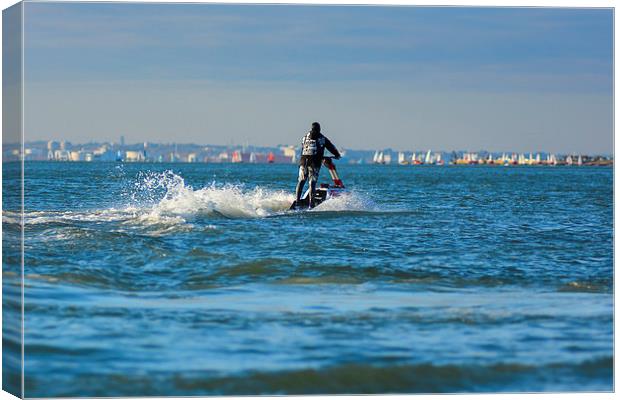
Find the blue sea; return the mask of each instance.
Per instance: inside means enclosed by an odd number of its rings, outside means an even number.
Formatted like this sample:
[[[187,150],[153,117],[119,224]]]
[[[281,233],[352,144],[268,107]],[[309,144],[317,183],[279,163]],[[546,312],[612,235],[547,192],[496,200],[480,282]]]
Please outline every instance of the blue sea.
[[[295,165],[65,163],[29,162],[25,164],[24,266],[25,392],[26,397],[188,395],[612,391],[613,387],[613,169],[601,167],[390,166],[337,164],[349,194],[332,199],[309,212],[288,212],[298,174]],[[18,321],[20,308],[19,198],[5,190],[3,210],[3,238],[4,320]],[[19,384],[19,371],[6,368],[20,365],[20,327],[4,325],[4,384]],[[5,188],[16,186],[17,163],[4,163]],[[329,179],[324,167],[320,181]]]

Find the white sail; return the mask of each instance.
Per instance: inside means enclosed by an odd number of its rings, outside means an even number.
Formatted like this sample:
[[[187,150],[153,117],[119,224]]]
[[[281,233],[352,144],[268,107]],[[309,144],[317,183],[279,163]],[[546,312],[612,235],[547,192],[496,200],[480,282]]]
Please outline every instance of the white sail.
[[[571,165],[573,164],[573,160],[571,155],[568,155],[566,158],[566,163],[567,165]]]
[[[578,156],[577,165],[581,166],[582,164],[582,156],[580,155]]]
[[[412,163],[416,162],[416,153],[414,152],[412,153],[412,157],[411,159]]]
[[[426,163],[430,163],[431,161],[431,151],[430,148],[426,154],[424,161]]]
[[[256,163],[256,156],[254,152],[251,152],[249,159],[249,162],[252,163]]]
[[[405,154],[403,152],[399,152],[398,155],[398,163],[400,164],[404,164],[406,163],[405,158]]]

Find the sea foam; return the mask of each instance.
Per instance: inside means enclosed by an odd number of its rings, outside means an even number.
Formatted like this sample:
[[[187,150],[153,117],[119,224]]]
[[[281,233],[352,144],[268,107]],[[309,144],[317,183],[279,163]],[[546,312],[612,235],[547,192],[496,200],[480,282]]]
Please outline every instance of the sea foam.
[[[186,184],[183,178],[170,171],[160,173],[146,173],[140,176],[134,187],[137,191],[132,194],[131,198],[139,204],[149,204],[148,215],[154,218],[166,216],[177,216],[185,219],[200,216],[221,216],[229,218],[259,218],[273,216],[288,213],[290,205],[294,200],[293,193],[281,190],[268,189],[259,186],[248,189],[245,185],[221,184],[214,182],[203,188],[196,189]],[[365,211],[374,208],[371,202],[355,192],[349,192],[328,200],[315,208],[312,212],[331,211]]]
[[[289,208],[294,200],[294,194],[288,191],[266,188],[258,186],[249,188],[245,185],[213,182],[204,187],[196,189],[186,183],[183,177],[171,171],[159,172],[146,171],[140,173],[128,183],[121,194],[122,201],[108,208],[96,210],[50,211],[25,211],[24,216],[25,225],[68,223],[77,222],[113,222],[125,225],[176,227],[183,225],[187,227],[197,218],[204,217],[241,219],[260,218],[290,214]],[[330,199],[310,211],[314,213],[349,211],[375,211],[374,203],[357,192],[348,192]],[[3,215],[4,222],[19,224],[19,214],[5,211]]]

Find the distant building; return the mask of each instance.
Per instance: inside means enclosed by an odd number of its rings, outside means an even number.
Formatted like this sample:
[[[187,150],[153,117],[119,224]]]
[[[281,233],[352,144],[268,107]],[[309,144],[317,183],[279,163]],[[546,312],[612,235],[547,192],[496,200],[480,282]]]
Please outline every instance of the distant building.
[[[296,153],[297,151],[295,146],[289,145],[290,146],[285,146],[281,147],[282,152],[285,157],[292,158],[296,156]]]
[[[80,161],[82,160],[80,151],[72,151],[70,152],[69,153],[69,160],[72,161]]]
[[[115,161],[116,159],[115,153],[111,150],[110,146],[106,144],[104,144],[94,150],[92,154],[92,158],[101,161]]]
[[[143,152],[139,151],[126,151],[125,154],[125,161],[128,162],[141,162],[145,161],[145,157]]]
[[[69,161],[70,157],[70,155],[68,151],[64,150],[55,150],[53,159],[56,161]]]
[[[50,140],[47,144],[48,155],[47,156],[48,160],[54,160],[54,151],[58,149],[58,144],[56,141]]]

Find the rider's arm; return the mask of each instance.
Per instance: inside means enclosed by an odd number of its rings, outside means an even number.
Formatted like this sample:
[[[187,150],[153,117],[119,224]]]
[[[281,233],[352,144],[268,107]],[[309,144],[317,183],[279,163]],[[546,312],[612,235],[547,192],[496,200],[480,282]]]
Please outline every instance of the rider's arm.
[[[338,160],[341,156],[341,155],[337,149],[331,142],[328,138],[325,137],[325,146],[328,151],[330,151]]]

